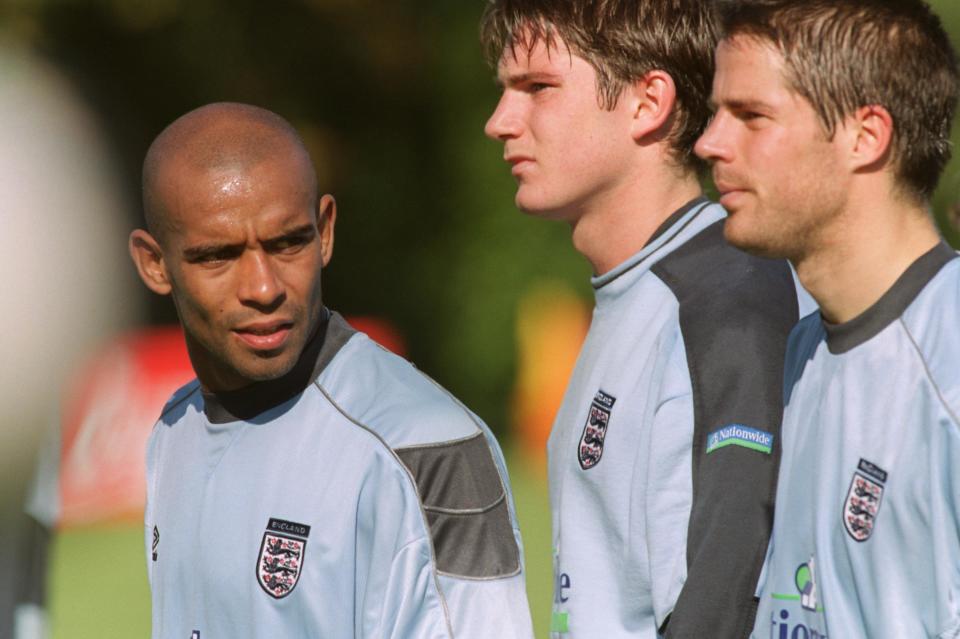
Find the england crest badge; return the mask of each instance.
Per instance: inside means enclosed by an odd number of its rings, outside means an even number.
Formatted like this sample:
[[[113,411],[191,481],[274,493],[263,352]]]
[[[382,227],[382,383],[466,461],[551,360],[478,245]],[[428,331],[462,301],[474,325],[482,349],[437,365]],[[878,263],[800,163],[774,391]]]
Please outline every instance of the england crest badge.
[[[843,523],[848,534],[857,542],[864,542],[872,535],[881,504],[885,483],[887,479],[887,472],[876,465],[864,459],[860,459],[858,466],[853,475],[843,509]]]
[[[279,519],[270,518],[261,543],[256,572],[258,581],[261,587],[272,597],[280,599],[290,594],[297,585],[303,565],[307,541],[310,531],[310,526]]]
[[[612,407],[617,399],[601,390],[598,390],[590,406],[578,447],[578,459],[582,470],[589,470],[598,464],[602,456],[604,443],[611,415]]]

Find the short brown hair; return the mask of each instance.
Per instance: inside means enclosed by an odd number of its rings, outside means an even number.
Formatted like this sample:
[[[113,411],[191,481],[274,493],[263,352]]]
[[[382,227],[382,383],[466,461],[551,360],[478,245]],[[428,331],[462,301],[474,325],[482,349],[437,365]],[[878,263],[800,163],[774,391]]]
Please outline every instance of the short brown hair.
[[[557,36],[574,53],[589,62],[597,72],[597,89],[601,107],[612,109],[626,85],[639,79],[652,70],[662,70],[671,76],[676,86],[677,101],[673,126],[669,139],[675,157],[682,166],[700,172],[706,165],[692,152],[710,117],[708,102],[711,89],[718,32],[711,0],[488,0],[481,22],[480,37],[488,63],[495,67],[508,48],[514,57],[520,49],[528,52],[540,41],[555,47]]]
[[[832,137],[839,123],[862,106],[879,105],[888,110],[894,122],[891,156],[897,180],[914,197],[924,201],[930,198],[951,155],[950,132],[958,97],[958,76],[956,55],[938,17],[923,0],[740,0],[724,5],[720,15],[724,39],[743,36],[772,44],[784,58],[787,83],[813,106],[827,134]]]

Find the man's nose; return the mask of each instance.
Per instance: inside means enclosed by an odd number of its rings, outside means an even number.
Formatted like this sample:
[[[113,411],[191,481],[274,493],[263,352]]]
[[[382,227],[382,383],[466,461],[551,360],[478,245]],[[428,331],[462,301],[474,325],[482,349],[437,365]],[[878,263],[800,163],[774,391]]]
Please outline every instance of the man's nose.
[[[712,163],[721,160],[729,160],[729,146],[725,139],[725,117],[720,114],[716,114],[713,118],[696,143],[694,149],[695,154],[702,159]]]
[[[484,129],[485,134],[492,139],[501,141],[519,136],[522,126],[519,116],[507,91],[505,91],[501,97],[494,111],[489,118]]]
[[[262,251],[247,251],[241,258],[241,268],[239,273],[238,296],[242,303],[263,309],[270,310],[284,300],[285,288],[271,257]]]

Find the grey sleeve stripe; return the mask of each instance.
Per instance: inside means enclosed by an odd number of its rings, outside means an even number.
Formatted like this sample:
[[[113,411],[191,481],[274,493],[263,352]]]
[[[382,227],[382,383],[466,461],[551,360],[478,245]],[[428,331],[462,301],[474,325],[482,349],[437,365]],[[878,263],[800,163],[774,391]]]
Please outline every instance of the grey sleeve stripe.
[[[429,531],[431,527],[427,514],[423,508],[423,500],[419,494],[415,479],[397,454],[378,433],[356,419],[341,406],[327,391],[318,380],[314,380],[313,384],[330,404],[349,421],[366,432],[394,457],[396,461],[405,471],[408,480],[412,485],[412,490],[416,493],[421,506],[420,513],[424,527]],[[440,586],[438,564],[436,560],[437,552],[430,538],[433,568],[433,582],[443,607],[446,626],[450,637],[454,637],[448,604],[445,596]]]
[[[770,534],[780,452],[784,361],[788,333],[798,319],[798,304],[792,276],[786,262],[752,257],[729,246],[723,238],[722,221],[708,227],[651,269],[672,290],[679,303],[680,327],[690,372],[694,406],[694,431],[692,454],[693,498],[687,540],[688,577],[666,628],[666,637],[747,637],[756,611],[754,594]],[[743,425],[772,435],[772,446],[765,452],[734,445],[707,452],[707,436],[726,425]]]
[[[415,479],[428,519],[439,571],[448,575],[470,578],[490,578],[512,576],[520,571],[519,549],[514,536],[506,497],[494,459],[483,433],[479,431],[475,436],[450,442],[443,445],[432,444],[419,447],[409,447],[395,451]]]

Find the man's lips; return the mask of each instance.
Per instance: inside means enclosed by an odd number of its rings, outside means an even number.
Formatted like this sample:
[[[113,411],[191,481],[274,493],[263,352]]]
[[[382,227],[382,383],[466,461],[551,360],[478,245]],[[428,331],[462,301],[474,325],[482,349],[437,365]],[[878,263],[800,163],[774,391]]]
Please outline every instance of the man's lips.
[[[293,323],[285,320],[268,322],[254,323],[233,329],[234,334],[243,342],[255,350],[274,350],[283,346],[289,336]]]
[[[534,161],[532,157],[523,155],[508,155],[503,159],[511,165],[511,172],[515,177]]]
[[[735,206],[747,191],[747,189],[734,183],[725,182],[721,180],[715,180],[715,184],[720,195],[720,203],[729,210],[733,206]]]

